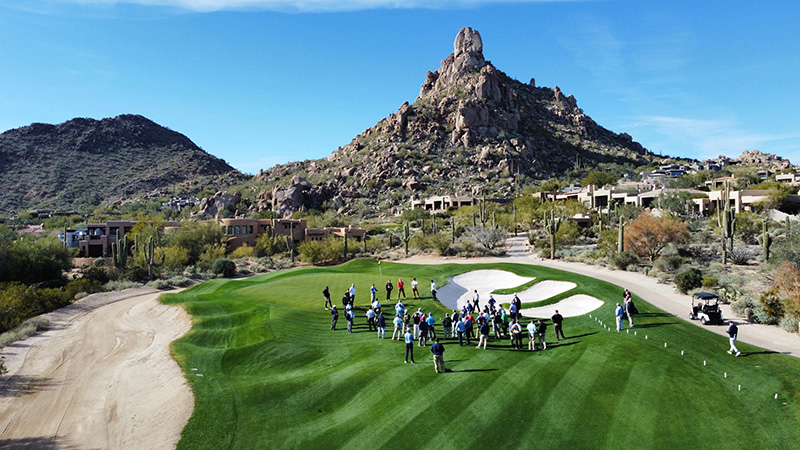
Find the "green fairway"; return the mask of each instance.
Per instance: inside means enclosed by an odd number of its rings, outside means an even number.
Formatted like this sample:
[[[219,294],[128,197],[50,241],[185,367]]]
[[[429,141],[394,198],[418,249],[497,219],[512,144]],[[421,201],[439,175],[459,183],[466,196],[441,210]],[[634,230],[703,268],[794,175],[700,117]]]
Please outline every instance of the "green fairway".
[[[359,260],[338,266],[283,271],[242,280],[214,280],[162,298],[165,304],[182,304],[195,320],[191,332],[173,344],[173,351],[195,394],[195,409],[178,445],[182,448],[466,448],[472,446],[495,448],[547,447],[552,449],[615,448],[797,448],[800,444],[800,360],[739,343],[742,357],[727,355],[727,339],[663,313],[635,296],[639,314],[634,332],[607,332],[593,317],[613,327],[614,306],[621,298],[622,288],[594,279],[533,265],[493,264],[418,266]],[[586,316],[565,319],[564,330],[568,339],[556,342],[550,325],[547,351],[512,350],[507,340],[490,340],[487,351],[445,340],[445,365],[452,373],[435,374],[429,347],[414,347],[417,364],[403,364],[405,344],[390,340],[392,314],[387,315],[387,340],[368,330],[364,316],[372,282],[383,301],[385,281],[403,277],[410,298],[412,277],[417,277],[423,299],[406,301],[408,307],[435,313],[437,335],[442,336],[441,318],[447,309],[432,300],[428,288],[431,278],[441,287],[449,276],[480,269],[499,269],[542,280],[570,280],[578,285],[558,298],[587,293],[604,301],[606,305]],[[341,296],[351,283],[357,284],[355,334],[347,334],[343,310],[336,331],[330,331],[330,312],[323,309],[322,289],[328,284],[334,304],[341,308]],[[394,300],[383,307],[385,312],[393,313]]]

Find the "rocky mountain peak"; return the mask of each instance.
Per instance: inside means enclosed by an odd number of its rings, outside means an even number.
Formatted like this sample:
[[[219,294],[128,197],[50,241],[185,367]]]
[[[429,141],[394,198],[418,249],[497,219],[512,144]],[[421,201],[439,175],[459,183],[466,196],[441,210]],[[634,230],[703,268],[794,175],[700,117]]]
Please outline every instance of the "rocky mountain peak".
[[[502,196],[511,194],[525,183],[588,167],[611,168],[642,164],[653,155],[627,135],[614,133],[598,125],[578,107],[574,96],[565,94],[559,87],[537,87],[533,79],[525,84],[509,77],[484,58],[482,37],[476,30],[465,26],[458,32],[453,45],[454,52],[443,60],[437,70],[428,72],[417,99],[412,103],[404,102],[397,111],[355,137],[350,143],[336,150],[325,160],[292,163],[259,173],[258,180],[280,188],[272,193],[273,207],[277,200],[284,215],[303,208],[334,207],[341,215],[357,211],[363,215],[377,215],[388,210],[399,212],[412,196],[439,195],[456,192]],[[291,178],[299,172],[306,176],[317,194],[290,202],[281,200],[278,191],[299,192]]]
[[[464,27],[459,32],[454,42],[454,52],[441,62],[441,67],[434,72],[428,72],[426,80],[421,89],[420,98],[434,92],[439,91],[450,85],[463,81],[472,74],[481,71],[487,66],[491,69],[495,69],[485,59],[483,53],[483,44],[479,32],[469,27]]]

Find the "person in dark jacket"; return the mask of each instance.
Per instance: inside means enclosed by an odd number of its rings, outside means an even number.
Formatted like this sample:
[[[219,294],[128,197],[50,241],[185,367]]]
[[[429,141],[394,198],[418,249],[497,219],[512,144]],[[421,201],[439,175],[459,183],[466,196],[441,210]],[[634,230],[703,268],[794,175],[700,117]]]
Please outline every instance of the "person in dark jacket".
[[[563,321],[563,316],[555,309],[555,314],[551,317],[551,321],[553,322],[555,334],[558,342],[559,340],[559,334],[563,339],[567,339],[564,337],[562,325]]]
[[[729,334],[730,348],[727,353],[732,355],[734,352],[737,357],[740,356],[741,353],[737,348],[735,344],[738,337],[738,327],[733,321],[729,321],[729,327],[727,331],[728,336]]]
[[[546,329],[547,327],[545,323],[540,319],[539,321],[538,319],[537,334],[541,347],[542,345],[542,350],[546,349]]]
[[[486,349],[490,327],[487,321],[483,321],[479,328],[479,342],[476,348],[480,348],[482,342],[484,351]]]
[[[335,305],[332,305],[331,310],[332,321],[331,324],[331,330],[335,330],[336,325],[339,317],[338,311]]]
[[[332,302],[330,296],[329,288],[327,285],[322,292],[325,300],[324,306],[325,310],[328,310],[328,305],[332,306]]]
[[[445,368],[443,354],[445,350],[444,346],[440,343],[438,338],[437,338],[431,348],[431,352],[433,355],[435,370],[438,373],[445,373]]]
[[[385,286],[386,294],[386,298],[387,302],[391,300],[391,293],[393,289],[393,283],[390,281],[392,280],[388,280]]]
[[[378,337],[384,340],[385,336],[385,330],[386,324],[385,319],[382,313],[382,312],[378,314],[376,321],[377,326],[378,330]]]

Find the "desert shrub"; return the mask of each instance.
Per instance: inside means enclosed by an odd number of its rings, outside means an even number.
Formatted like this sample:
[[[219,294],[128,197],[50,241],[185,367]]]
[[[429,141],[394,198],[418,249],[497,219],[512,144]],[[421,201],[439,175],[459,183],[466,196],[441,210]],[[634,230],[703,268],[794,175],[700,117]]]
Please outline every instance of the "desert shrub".
[[[106,289],[112,291],[119,291],[127,289],[137,287],[139,287],[143,284],[128,280],[114,280],[109,282],[105,285]]]
[[[0,334],[0,348],[1,348],[30,336],[32,336],[38,332],[49,329],[50,325],[49,320],[39,317],[35,317],[25,321],[13,329]]]
[[[56,238],[51,237],[35,239],[31,236],[26,234],[17,237],[13,232],[5,231],[0,238],[0,282],[6,282],[17,281],[28,284],[32,284],[52,280],[62,279],[62,272],[70,270],[72,266],[72,253]],[[3,229],[7,230],[4,225]]]
[[[685,294],[692,290],[702,286],[702,272],[696,268],[689,268],[675,275],[674,282],[679,292]]]
[[[799,325],[798,320],[793,317],[788,316],[784,316],[779,322],[779,326],[783,329],[788,332],[794,333],[798,333],[798,329]]]
[[[309,264],[330,263],[335,263],[341,261],[344,257],[344,240],[332,237],[321,241],[304,241],[297,245],[297,251],[302,261]]]
[[[174,276],[169,278],[165,280],[170,286],[185,287],[189,286],[191,283],[191,279],[184,276]]]
[[[615,253],[617,249],[618,238],[619,232],[615,229],[605,229],[600,232],[597,241],[597,245],[596,249],[598,253],[606,256],[611,255]]]
[[[34,286],[29,286],[16,282],[0,284],[0,332],[8,330],[37,315],[51,311],[70,304],[73,300],[74,294],[62,288],[38,288]]]
[[[167,271],[179,271],[188,265],[189,261],[189,254],[187,249],[176,246],[171,246],[163,248],[164,254],[164,262],[163,268]]]
[[[277,236],[270,236],[266,234],[260,236],[256,242],[256,255],[264,257],[262,256],[270,257],[288,250],[287,242],[285,238]]]
[[[180,228],[173,233],[170,238],[170,245],[183,248],[187,250],[188,260],[187,264],[198,264],[202,257],[208,250],[208,248],[216,248],[221,246],[223,241],[224,236],[220,227],[212,221],[207,222],[183,222]],[[209,266],[215,258],[213,258],[207,261]]]
[[[633,265],[637,265],[639,263],[639,259],[637,255],[631,252],[626,251],[615,255],[611,258],[611,262],[613,266],[621,270],[628,270],[629,266]]]
[[[171,286],[166,280],[158,279],[146,283],[146,286],[151,287],[157,289],[165,289],[171,287]]]
[[[773,324],[778,323],[785,313],[784,306],[782,301],[779,295],[778,288],[773,288],[762,294],[759,298],[760,309],[762,313],[760,318],[762,323]]]
[[[229,256],[232,259],[239,259],[253,257],[256,255],[256,248],[252,247],[245,243],[245,244],[231,252]]]
[[[733,248],[728,251],[728,257],[731,263],[737,265],[747,265],[749,261],[752,257],[752,252],[745,248]]]
[[[235,275],[236,271],[236,267],[235,263],[231,260],[226,258],[216,258],[212,264],[210,269],[214,274],[229,278]]]
[[[221,245],[208,245],[201,254],[199,259],[197,262],[197,266],[200,271],[209,271],[216,260],[225,257],[225,247]]]
[[[715,275],[704,274],[702,278],[702,287],[705,288],[711,288],[716,287],[719,283],[718,279]]]
[[[580,228],[576,222],[568,220],[563,221],[556,235],[557,245],[574,245],[578,240],[581,234]]]
[[[654,267],[660,271],[667,273],[674,273],[680,269],[683,265],[687,263],[686,259],[678,255],[671,255],[667,256],[661,257],[655,261]]]

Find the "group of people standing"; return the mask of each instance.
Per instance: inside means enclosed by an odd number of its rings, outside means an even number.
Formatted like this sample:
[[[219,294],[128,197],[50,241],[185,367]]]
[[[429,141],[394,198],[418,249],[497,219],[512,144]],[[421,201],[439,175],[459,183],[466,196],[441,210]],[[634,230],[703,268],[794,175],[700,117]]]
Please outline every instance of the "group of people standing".
[[[445,315],[441,321],[443,335],[444,339],[458,338],[459,346],[470,345],[474,338],[478,341],[476,348],[486,349],[490,334],[494,334],[494,339],[508,339],[512,348],[523,349],[524,330],[529,336],[528,350],[547,349],[546,338],[547,325],[542,319],[532,320],[523,329],[521,310],[521,299],[515,294],[507,310],[490,295],[485,305],[481,308],[479,292],[475,289],[473,299],[467,302],[461,310],[453,310],[452,314]],[[435,343],[431,346],[437,372],[445,372],[443,359],[444,347],[436,333],[437,320],[431,312],[425,314],[420,307],[416,312],[411,312],[401,300],[406,298],[404,282],[400,278],[397,283],[397,299],[391,321],[393,328],[391,340],[403,340],[405,344],[405,363],[414,363],[413,346],[427,346],[429,339]],[[383,306],[377,296],[377,288],[373,283],[370,289],[371,303],[365,314],[366,322],[370,332],[377,331],[378,338],[384,339],[387,319],[384,315]],[[342,299],[348,332],[353,333],[355,288],[353,283],[346,291]],[[331,330],[335,330],[339,315],[336,305],[331,303],[329,286],[322,291],[325,299],[324,309],[331,309]],[[556,310],[551,319],[554,325],[557,340],[565,338],[562,327],[563,317]],[[385,285],[386,301],[391,302],[395,285],[389,279]],[[420,299],[418,282],[415,277],[411,282],[413,299]],[[431,279],[431,295],[435,300],[437,287],[435,281]]]

